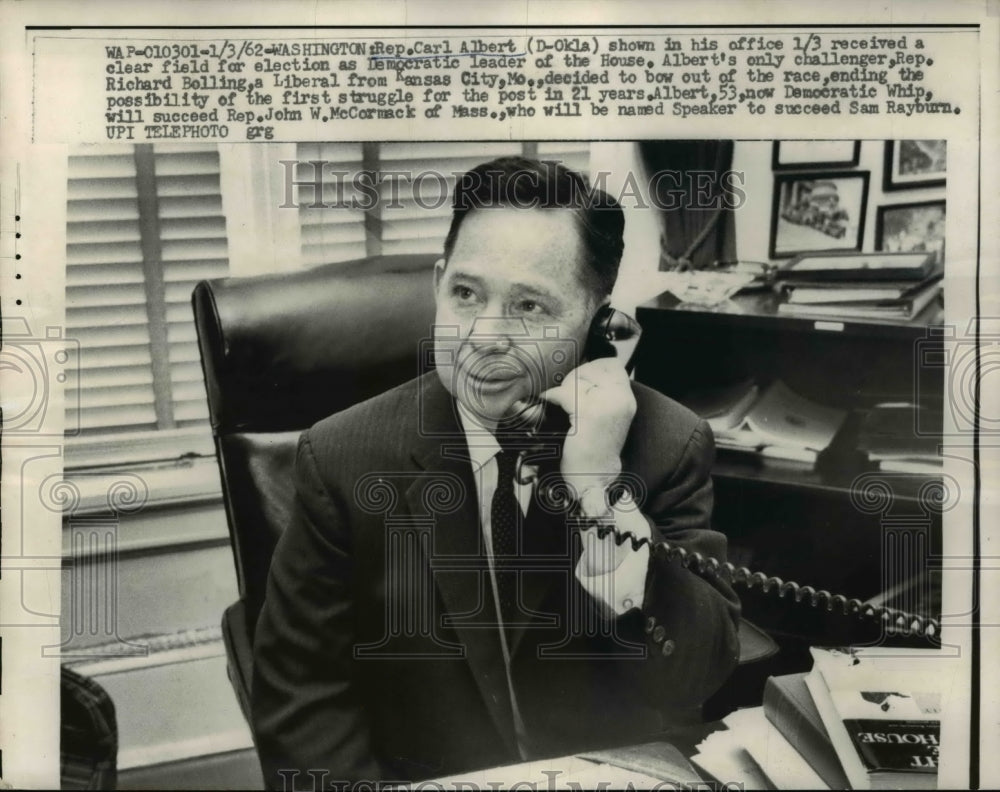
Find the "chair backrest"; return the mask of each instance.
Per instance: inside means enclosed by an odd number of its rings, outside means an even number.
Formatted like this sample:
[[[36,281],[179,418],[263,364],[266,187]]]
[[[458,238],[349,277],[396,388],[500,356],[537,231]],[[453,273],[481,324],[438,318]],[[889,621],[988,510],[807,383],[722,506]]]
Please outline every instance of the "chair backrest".
[[[241,599],[245,600],[248,632],[251,638],[264,595],[266,577],[274,547],[289,518],[292,505],[294,456],[299,435],[316,421],[416,376],[421,368],[420,341],[429,337],[434,314],[432,276],[433,256],[383,256],[324,266],[296,273],[203,281],[194,288],[193,303],[201,356]]]

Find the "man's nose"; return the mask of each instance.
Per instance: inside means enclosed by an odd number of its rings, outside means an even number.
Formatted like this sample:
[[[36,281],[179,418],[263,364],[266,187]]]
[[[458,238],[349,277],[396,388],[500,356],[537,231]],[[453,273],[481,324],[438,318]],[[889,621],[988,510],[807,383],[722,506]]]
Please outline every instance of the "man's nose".
[[[475,319],[469,333],[468,340],[478,348],[487,348],[493,346],[500,348],[507,348],[528,335],[526,326],[522,318],[498,315],[481,315]]]

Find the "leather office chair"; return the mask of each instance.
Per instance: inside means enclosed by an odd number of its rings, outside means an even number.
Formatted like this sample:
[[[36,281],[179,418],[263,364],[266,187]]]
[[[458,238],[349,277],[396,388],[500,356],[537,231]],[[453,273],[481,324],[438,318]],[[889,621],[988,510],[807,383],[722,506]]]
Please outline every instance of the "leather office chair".
[[[248,723],[253,633],[263,600],[268,569],[275,544],[289,518],[292,505],[292,472],[299,433],[324,417],[417,376],[419,341],[427,337],[434,315],[431,269],[436,256],[387,256],[329,265],[291,274],[203,281],[194,290],[193,303],[211,420],[221,474],[224,501],[235,560],[240,599],[226,610],[222,620],[229,675]],[[741,662],[759,659],[777,651],[773,641],[747,622],[741,626]]]
[[[417,376],[419,341],[427,336],[434,316],[431,270],[436,256],[386,256],[330,265],[291,274],[203,281],[196,286],[192,299],[240,596],[225,612],[222,624],[230,677],[244,714],[248,716],[253,634],[263,599],[267,574],[275,544],[289,518],[292,506],[292,472],[299,433],[324,417]]]

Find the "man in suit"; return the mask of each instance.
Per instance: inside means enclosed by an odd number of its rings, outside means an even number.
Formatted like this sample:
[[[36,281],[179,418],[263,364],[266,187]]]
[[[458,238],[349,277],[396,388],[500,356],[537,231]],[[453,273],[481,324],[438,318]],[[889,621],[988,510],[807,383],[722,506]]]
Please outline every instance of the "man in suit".
[[[264,607],[256,630],[252,712],[256,742],[268,783],[280,789],[346,781],[413,780],[651,739],[698,716],[699,705],[720,686],[736,664],[738,601],[728,585],[626,540],[619,546],[600,526],[725,559],[725,539],[709,529],[713,440],[706,424],[674,401],[630,381],[620,361],[592,355],[587,337],[594,318],[608,302],[622,254],[623,213],[618,203],[561,165],[506,157],[471,170],[456,185],[452,224],[434,278],[437,311],[433,343],[436,370],[318,423],[301,438],[297,459],[295,513],[274,554]],[[544,414],[566,418],[565,440],[544,434],[525,440]]]

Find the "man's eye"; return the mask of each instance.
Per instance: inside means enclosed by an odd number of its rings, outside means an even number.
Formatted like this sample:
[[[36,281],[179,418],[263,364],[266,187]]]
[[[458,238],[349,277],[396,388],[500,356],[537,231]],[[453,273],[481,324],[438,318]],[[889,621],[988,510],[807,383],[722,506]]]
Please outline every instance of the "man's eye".
[[[475,298],[475,293],[471,288],[461,285],[455,285],[452,290],[453,295],[461,302],[472,302]]]
[[[544,312],[544,306],[541,304],[533,300],[521,300],[518,306],[521,312],[531,314]]]

